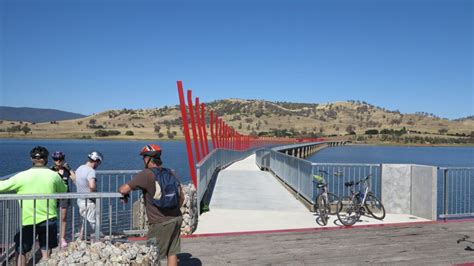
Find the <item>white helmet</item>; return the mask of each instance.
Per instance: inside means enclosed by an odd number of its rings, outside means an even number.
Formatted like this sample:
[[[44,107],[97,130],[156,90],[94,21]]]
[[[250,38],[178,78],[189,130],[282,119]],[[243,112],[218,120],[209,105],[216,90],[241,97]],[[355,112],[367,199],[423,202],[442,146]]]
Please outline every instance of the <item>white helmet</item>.
[[[92,151],[94,152],[91,152],[88,156],[89,159],[93,161],[98,161],[102,162],[103,160],[103,156],[100,152],[96,151]]]

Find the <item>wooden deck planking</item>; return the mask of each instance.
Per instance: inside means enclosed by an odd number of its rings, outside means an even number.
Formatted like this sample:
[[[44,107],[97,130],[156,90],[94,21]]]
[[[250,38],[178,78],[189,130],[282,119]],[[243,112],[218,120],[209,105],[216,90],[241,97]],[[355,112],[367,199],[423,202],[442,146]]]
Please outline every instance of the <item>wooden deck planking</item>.
[[[464,235],[468,235],[474,238],[474,221],[466,222],[431,223],[411,225],[359,228],[336,230],[323,230],[317,231],[228,236],[188,238],[182,240],[182,253],[189,253],[193,257],[187,258],[180,255],[182,265],[223,265],[227,264],[248,265],[277,264],[305,265],[324,264],[375,264],[430,265],[448,265],[459,263],[474,262],[474,251],[464,250],[468,243],[455,243]]]

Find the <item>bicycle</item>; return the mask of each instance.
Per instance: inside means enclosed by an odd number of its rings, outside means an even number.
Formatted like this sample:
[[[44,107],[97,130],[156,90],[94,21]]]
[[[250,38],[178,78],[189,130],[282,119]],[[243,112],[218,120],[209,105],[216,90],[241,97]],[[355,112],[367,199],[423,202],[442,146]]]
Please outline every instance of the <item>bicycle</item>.
[[[369,183],[368,181],[371,175],[370,173],[363,179],[356,182],[352,181],[344,183],[345,187],[350,187],[350,196],[341,198],[338,203],[337,210],[337,216],[343,225],[347,226],[351,226],[357,222],[362,215],[365,215],[366,212],[376,219],[380,220],[384,219],[386,214],[385,209],[382,203],[369,189]],[[360,191],[355,192],[353,187],[362,183],[363,183],[364,189]]]
[[[316,211],[320,218],[323,225],[327,225],[329,218],[329,214],[334,215],[337,213],[335,207],[338,206],[339,198],[338,196],[328,191],[327,185],[326,181],[322,175],[328,175],[328,172],[323,170],[319,170],[320,175],[313,175],[314,180],[317,188],[321,189],[321,191],[318,195],[316,199],[315,203],[313,207]]]

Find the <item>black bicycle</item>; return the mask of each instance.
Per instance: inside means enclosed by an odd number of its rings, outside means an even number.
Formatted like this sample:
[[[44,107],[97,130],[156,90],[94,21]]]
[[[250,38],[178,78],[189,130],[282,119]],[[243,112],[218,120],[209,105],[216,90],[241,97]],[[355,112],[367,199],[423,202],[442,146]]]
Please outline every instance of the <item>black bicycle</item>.
[[[330,192],[328,192],[327,183],[323,175],[328,176],[328,171],[319,170],[320,175],[313,175],[314,181],[316,185],[321,191],[317,197],[314,205],[314,209],[320,218],[322,224],[327,225],[329,219],[329,215],[335,215],[337,212],[336,207],[338,206],[339,198],[338,196]]]
[[[380,220],[384,219],[386,214],[385,209],[382,203],[370,190],[368,181],[371,175],[369,173],[365,178],[361,180],[356,182],[352,181],[344,183],[346,187],[350,187],[350,196],[341,198],[338,203],[337,210],[337,215],[342,224],[346,226],[350,226],[356,223],[362,215],[365,215],[365,213],[369,213],[373,217]],[[353,187],[362,183],[363,185],[363,190],[355,192]]]

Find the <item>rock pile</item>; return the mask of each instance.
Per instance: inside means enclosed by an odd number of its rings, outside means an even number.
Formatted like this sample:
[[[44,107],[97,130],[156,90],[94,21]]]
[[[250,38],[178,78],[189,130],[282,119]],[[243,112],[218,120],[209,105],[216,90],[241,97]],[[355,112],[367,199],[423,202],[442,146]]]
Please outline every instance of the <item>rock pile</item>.
[[[40,261],[39,265],[46,265],[50,266],[55,265],[69,265],[73,264],[88,265],[97,265],[101,266],[110,265],[155,265],[159,263],[159,255],[158,248],[154,246],[141,245],[137,243],[113,243],[109,241],[101,242],[97,242],[92,244],[88,244],[80,239],[75,242],[70,242],[67,248],[53,253],[49,259],[45,261]]]
[[[183,215],[183,222],[181,228],[181,235],[187,235],[192,234],[196,229],[198,221],[198,211],[197,196],[197,192],[193,184],[192,183],[188,184],[183,184],[182,187],[184,192],[185,198],[181,211]],[[146,232],[148,229],[148,223],[146,213],[146,209],[144,205],[144,201],[142,195],[138,200],[133,203],[133,211],[134,215],[133,220],[134,229],[138,229]]]
[[[187,235],[192,234],[196,229],[198,221],[197,191],[192,183],[191,184],[183,185],[183,190],[185,195],[185,199],[182,208],[181,206],[181,211],[183,215],[183,222],[181,226],[181,235]]]

